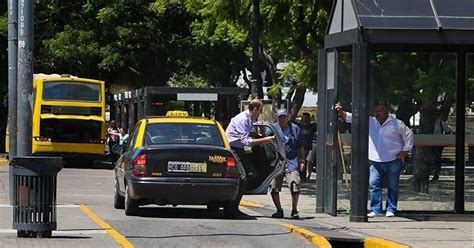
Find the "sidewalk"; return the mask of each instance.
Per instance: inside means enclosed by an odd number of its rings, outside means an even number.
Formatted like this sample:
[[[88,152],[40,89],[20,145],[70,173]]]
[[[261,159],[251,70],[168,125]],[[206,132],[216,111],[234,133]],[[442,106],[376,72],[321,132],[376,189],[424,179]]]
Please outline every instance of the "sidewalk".
[[[368,223],[359,223],[349,222],[349,213],[340,214],[336,217],[325,214],[315,214],[316,201],[315,196],[315,175],[313,175],[311,180],[303,183],[298,206],[302,221],[295,221],[291,223],[312,231],[317,234],[324,236],[329,240],[334,239],[340,239],[345,237],[349,239],[359,239],[366,242],[374,238],[380,238],[413,247],[463,247],[470,248],[474,247],[474,219],[472,215],[468,216],[452,215],[443,215],[423,216],[419,215],[405,216],[399,216],[391,218],[381,217],[370,219]],[[254,196],[244,196],[242,200],[261,204],[269,215],[274,212],[275,208],[270,195],[262,196],[252,195]],[[291,211],[291,196],[286,184],[280,194],[282,206],[286,217],[288,217]],[[373,247],[394,247],[392,246],[384,246],[382,240],[375,240],[377,245],[382,245]],[[315,217],[306,221],[305,217]],[[431,220],[415,220],[417,219],[433,219]]]
[[[78,247],[119,247],[119,245],[111,236],[107,234],[107,230],[97,224],[82,211],[80,205],[57,205],[57,220],[62,220],[57,222],[57,230],[52,232],[53,238],[49,239],[31,238],[17,238],[16,230],[12,229],[13,212],[9,202],[8,191],[8,165],[4,162],[0,161],[0,247]]]

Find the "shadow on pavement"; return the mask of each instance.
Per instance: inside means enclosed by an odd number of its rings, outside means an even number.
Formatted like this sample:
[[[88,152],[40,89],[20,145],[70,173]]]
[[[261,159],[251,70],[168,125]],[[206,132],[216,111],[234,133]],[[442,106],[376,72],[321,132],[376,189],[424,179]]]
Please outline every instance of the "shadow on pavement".
[[[145,207],[140,207],[138,214],[138,216],[142,217],[157,218],[179,218],[188,219],[186,218],[195,219],[225,219],[224,214],[222,209],[217,212],[210,212],[206,209],[195,208],[179,207],[173,208],[167,207],[163,207],[147,206]],[[256,220],[256,217],[248,215],[244,213],[239,211],[239,213],[234,220]]]

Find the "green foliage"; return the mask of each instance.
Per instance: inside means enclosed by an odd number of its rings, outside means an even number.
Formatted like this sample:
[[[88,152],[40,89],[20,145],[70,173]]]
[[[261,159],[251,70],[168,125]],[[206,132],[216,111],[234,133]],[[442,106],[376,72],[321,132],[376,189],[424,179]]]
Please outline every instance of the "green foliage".
[[[292,61],[288,62],[287,66],[280,72],[280,80],[286,80],[295,81],[299,82],[298,87],[310,88],[315,90],[317,90],[313,88],[315,84],[311,79],[313,74],[317,69],[315,61],[311,59],[302,59],[298,61]]]
[[[176,88],[206,88],[209,86],[209,82],[205,79],[191,72],[191,73],[184,75],[173,75],[168,82],[168,86]]]

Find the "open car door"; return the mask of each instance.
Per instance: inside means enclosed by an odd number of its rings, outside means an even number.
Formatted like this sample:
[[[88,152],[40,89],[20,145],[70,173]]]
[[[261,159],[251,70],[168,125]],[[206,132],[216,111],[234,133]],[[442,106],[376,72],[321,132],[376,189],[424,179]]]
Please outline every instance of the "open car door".
[[[275,135],[275,140],[270,143],[253,146],[251,154],[252,154],[253,165],[257,171],[257,177],[248,181],[245,194],[265,194],[268,192],[268,188],[272,180],[283,173],[286,167],[286,158],[284,141],[272,125],[268,124],[255,124],[249,137],[256,138],[260,138]]]

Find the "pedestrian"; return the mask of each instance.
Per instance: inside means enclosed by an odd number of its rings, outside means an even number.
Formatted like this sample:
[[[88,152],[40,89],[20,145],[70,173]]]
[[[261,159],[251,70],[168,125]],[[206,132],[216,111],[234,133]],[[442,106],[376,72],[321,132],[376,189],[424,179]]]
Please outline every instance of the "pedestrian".
[[[275,137],[273,136],[269,136],[261,138],[255,138],[249,137],[253,127],[253,123],[257,122],[258,119],[263,110],[263,104],[259,99],[254,99],[249,104],[248,109],[238,114],[231,119],[229,124],[226,129],[226,133],[232,150],[237,154],[237,158],[239,161],[238,165],[240,180],[239,192],[235,201],[238,204],[234,207],[237,208],[239,203],[246,188],[248,180],[251,180],[257,177],[257,172],[253,163],[251,154],[246,152],[245,146],[249,148],[253,146],[272,142]]]
[[[270,188],[271,196],[277,210],[271,217],[274,218],[283,218],[284,214],[281,205],[279,193],[281,190],[284,177],[290,189],[292,200],[292,205],[291,218],[299,218],[297,207],[299,196],[301,180],[300,173],[304,171],[305,167],[304,146],[299,127],[289,121],[288,113],[286,109],[279,109],[276,113],[277,121],[272,124],[275,128],[275,129],[284,140],[285,144],[285,150],[287,162],[284,174],[280,175],[272,181]]]
[[[315,125],[316,129],[316,130],[313,135],[312,140],[312,147],[307,156],[306,159],[307,180],[309,180],[314,169],[315,171],[316,167],[317,149],[317,139],[318,131],[317,133],[317,128]]]
[[[433,177],[431,181],[436,183],[439,179],[440,171],[441,171],[442,157],[444,146],[435,146],[437,147],[433,147]],[[447,125],[446,121],[446,117],[442,118],[440,117],[435,121],[434,125],[433,134],[452,134],[454,133],[451,128]]]
[[[118,143],[119,137],[119,130],[114,120],[111,120],[107,129],[106,137],[107,136],[106,142],[108,146],[109,150],[109,153],[112,153],[112,147],[116,144]]]
[[[383,180],[386,175],[388,188],[388,195],[386,205],[386,217],[394,217],[397,209],[399,189],[399,181],[401,168],[401,164],[413,147],[413,132],[404,122],[395,118],[389,114],[388,104],[383,102],[378,102],[375,106],[374,116],[369,118],[369,145],[368,149],[369,156],[370,176],[369,180],[371,201],[370,203],[371,211],[367,216],[371,218],[382,215],[382,190]],[[352,123],[352,114],[348,112],[343,111],[342,106],[338,103],[335,107],[338,113],[345,122]]]
[[[125,129],[123,128],[119,128],[119,145],[125,145],[128,140],[129,136],[129,135]]]
[[[251,133],[253,127],[253,123],[257,122],[258,118],[263,110],[263,103],[257,99],[253,99],[249,105],[248,110],[242,112],[232,118],[226,130],[226,133],[228,137],[231,148],[235,151],[243,164],[246,173],[246,177],[249,179],[255,178],[257,176],[257,172],[252,162],[252,158],[250,154],[245,151],[244,147],[252,147],[252,146],[271,142],[274,140],[274,136],[269,136],[261,138],[253,138],[249,137],[250,131]]]
[[[301,122],[299,126],[300,128],[301,138],[303,143],[304,153],[305,154],[304,158],[307,158],[311,151],[313,146],[313,137],[316,130],[315,124],[311,122],[310,114],[306,112],[304,113],[303,113],[301,118]],[[313,168],[313,166],[309,164],[306,164],[306,170],[302,172],[301,177],[304,179],[309,179]]]

